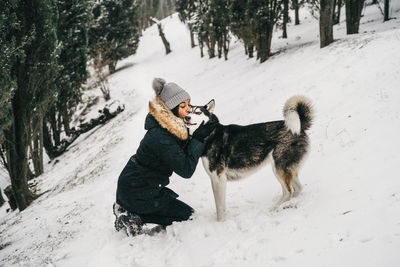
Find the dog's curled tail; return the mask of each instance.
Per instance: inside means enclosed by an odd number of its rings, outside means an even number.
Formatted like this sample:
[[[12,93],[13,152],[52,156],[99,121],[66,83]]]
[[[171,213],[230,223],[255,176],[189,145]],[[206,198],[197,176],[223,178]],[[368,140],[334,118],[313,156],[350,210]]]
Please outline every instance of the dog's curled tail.
[[[286,127],[290,130],[295,134],[300,134],[301,131],[306,131],[311,127],[313,119],[313,107],[311,101],[306,97],[301,95],[297,95],[288,99],[285,104],[283,109],[283,113],[285,121]]]

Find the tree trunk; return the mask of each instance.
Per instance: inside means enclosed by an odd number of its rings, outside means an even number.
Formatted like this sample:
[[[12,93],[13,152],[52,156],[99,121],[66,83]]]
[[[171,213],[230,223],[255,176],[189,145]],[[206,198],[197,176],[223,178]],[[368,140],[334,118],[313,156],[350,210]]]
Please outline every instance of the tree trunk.
[[[206,43],[208,50],[209,57],[210,59],[215,57],[215,46],[216,42],[214,37],[208,37],[209,39],[207,43]]]
[[[62,113],[62,121],[65,133],[68,136],[70,136],[71,132],[70,134],[70,116],[68,110],[67,105],[63,105],[60,112]],[[42,123],[43,125],[43,122]]]
[[[283,0],[284,9],[283,10],[283,21],[282,30],[283,28],[282,38],[286,39],[287,37],[287,24],[289,20],[289,0]]]
[[[107,106],[100,110],[99,111],[100,115],[96,118],[92,118],[89,123],[83,123],[79,125],[78,129],[75,130],[74,127],[71,131],[71,135],[67,138],[62,140],[60,147],[54,147],[51,145],[51,141],[49,137],[48,129],[45,125],[43,128],[43,136],[44,144],[47,153],[50,159],[54,159],[64,153],[67,149],[80,135],[89,131],[99,125],[104,125],[105,123],[113,118],[123,111],[124,111],[124,106],[119,106],[114,112],[110,112]]]
[[[104,101],[107,101],[111,99],[109,86],[108,85],[108,81],[106,77],[104,80],[103,78],[101,82],[100,83],[100,90],[102,91],[104,99],[106,100]]]
[[[222,38],[218,38],[217,44],[218,58],[221,58],[222,56],[222,51],[223,43]]]
[[[47,154],[51,160],[52,159],[55,158],[55,153],[54,153],[56,148],[53,145],[48,127],[47,127],[46,123],[43,123],[43,145]]]
[[[199,40],[199,45],[201,57],[202,59],[204,56],[204,50],[203,52],[204,45],[203,41]]]
[[[4,200],[3,196],[1,192],[1,187],[0,189],[0,208],[5,202],[5,198]]]
[[[295,25],[299,25],[300,24],[299,17],[299,6],[298,1],[300,0],[293,0],[293,5],[295,12]]]
[[[334,41],[333,36],[333,22],[332,18],[333,8],[333,0],[320,0],[320,19],[319,23],[320,31],[320,48],[322,48],[329,45],[330,44]]]
[[[273,30],[273,26],[270,24],[266,25],[265,26],[265,32],[260,35],[260,40],[258,54],[259,54],[260,62],[261,63],[265,62],[269,57],[270,53],[271,45]]]
[[[271,23],[268,27],[267,36],[267,47],[266,45],[267,51],[267,55],[269,59],[271,48],[272,39],[273,31],[273,26]]]
[[[7,171],[8,173],[9,171],[9,169],[7,163],[6,155],[5,144],[0,144],[0,156],[1,162],[0,162]]]
[[[111,61],[108,65],[109,70],[109,74],[111,74],[115,73],[116,69],[117,61]]]
[[[261,49],[260,44],[260,37],[258,33],[258,37],[256,39],[255,44],[255,48],[257,49],[255,49],[257,53],[256,56],[256,60],[259,60],[260,58],[260,53]]]
[[[192,23],[188,23],[189,30],[190,34],[191,46],[193,48],[195,47],[194,34],[193,26]]]
[[[342,1],[342,0],[338,0],[337,5],[338,9],[336,14],[334,23],[337,24],[341,23],[340,22],[341,13]]]
[[[335,21],[336,21],[335,16],[336,18],[336,12],[335,12],[337,4],[337,0],[334,0],[333,5],[333,11],[332,16],[334,17],[332,17],[334,24],[336,24]]]
[[[346,24],[347,34],[355,34],[359,33],[359,26],[361,15],[362,9],[364,5],[364,0],[346,0]]]
[[[224,56],[225,60],[228,60],[228,56],[230,41],[229,32],[226,32],[223,36],[223,44]]]
[[[384,3],[384,21],[386,21],[390,20],[389,13],[389,5],[390,1],[389,0],[385,0]]]
[[[29,162],[28,164],[27,169],[27,180],[29,181],[35,178],[36,177],[37,177],[31,170],[29,166]]]
[[[168,54],[173,51],[170,49],[170,45],[165,36],[164,32],[163,32],[161,23],[157,23],[158,31],[159,29],[159,34],[165,47],[166,53],[167,54]]]
[[[27,106],[23,95],[17,90],[12,102],[13,108],[13,116],[14,120],[11,129],[6,131],[6,139],[11,141],[6,145],[7,162],[9,174],[11,180],[12,190],[18,207],[20,211],[24,210],[36,197],[28,188],[27,175],[28,162],[27,153],[29,142],[29,128],[30,130],[29,120],[26,116],[27,112]]]
[[[34,170],[34,176],[38,176],[44,173],[43,163],[43,119],[39,119],[38,126],[35,130],[33,134],[33,138],[31,148],[31,156],[33,164]]]
[[[57,115],[55,109],[55,107],[51,107],[48,118],[51,126],[52,134],[52,138],[54,142],[54,146],[59,146],[60,144],[60,133],[58,125]]]
[[[38,137],[35,132],[35,134],[32,138],[32,142],[29,149],[30,150],[30,154],[33,166],[34,174],[34,176],[38,176],[43,173],[41,171],[40,160],[38,150],[39,144]],[[27,179],[30,180],[29,174],[30,170],[29,168],[29,164],[28,162],[27,173]]]
[[[254,46],[253,44],[249,44],[248,47],[248,54],[249,58],[253,58],[254,56]]]
[[[14,196],[13,190],[11,184],[4,189],[4,193],[8,199],[9,207],[10,205],[11,210],[16,210],[18,208],[17,205],[16,200]]]

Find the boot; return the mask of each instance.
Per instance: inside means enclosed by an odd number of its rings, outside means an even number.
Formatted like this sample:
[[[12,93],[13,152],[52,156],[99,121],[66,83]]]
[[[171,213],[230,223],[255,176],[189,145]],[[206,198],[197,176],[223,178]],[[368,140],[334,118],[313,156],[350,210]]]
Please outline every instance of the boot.
[[[115,203],[114,203],[113,207],[113,211],[116,218],[114,224],[116,231],[121,231],[119,230],[125,229],[127,235],[130,236],[134,236],[142,233],[143,231],[143,223],[140,217],[140,216],[131,213],[122,208],[119,204]]]

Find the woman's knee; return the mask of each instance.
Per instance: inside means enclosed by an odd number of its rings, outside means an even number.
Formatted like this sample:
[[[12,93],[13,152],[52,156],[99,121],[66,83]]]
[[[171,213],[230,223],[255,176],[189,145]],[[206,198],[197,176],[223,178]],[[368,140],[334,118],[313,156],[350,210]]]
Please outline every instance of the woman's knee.
[[[185,203],[183,202],[181,202],[182,204],[180,208],[179,209],[179,213],[178,211],[179,217],[183,220],[189,220],[191,216],[192,216],[195,211],[194,209]]]

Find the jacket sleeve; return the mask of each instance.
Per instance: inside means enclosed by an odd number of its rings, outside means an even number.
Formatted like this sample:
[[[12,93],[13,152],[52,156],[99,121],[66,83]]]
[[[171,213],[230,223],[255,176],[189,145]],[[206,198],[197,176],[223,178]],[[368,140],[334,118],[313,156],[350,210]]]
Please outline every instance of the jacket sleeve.
[[[184,178],[190,178],[193,174],[196,168],[199,158],[202,154],[204,150],[205,146],[203,143],[195,139],[190,140],[188,145],[186,151],[179,145],[177,141],[172,138],[167,138],[160,141],[160,154],[162,159],[171,170],[180,176]]]

